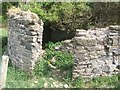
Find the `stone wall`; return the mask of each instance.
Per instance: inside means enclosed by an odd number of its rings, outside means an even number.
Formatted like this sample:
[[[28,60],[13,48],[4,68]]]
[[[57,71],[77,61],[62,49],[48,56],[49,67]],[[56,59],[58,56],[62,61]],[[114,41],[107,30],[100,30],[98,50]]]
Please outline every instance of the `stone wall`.
[[[70,52],[74,54],[74,61],[73,78],[79,77],[77,76],[92,78],[90,77],[102,76],[111,75],[117,73],[118,73],[119,70],[117,69],[118,63],[118,61],[120,57],[120,35],[117,34],[120,33],[120,27],[118,26],[111,26],[104,28],[100,28],[85,30],[76,30],[76,35],[73,39],[64,41],[64,45],[59,48],[63,51]]]
[[[73,78],[75,78],[79,76],[86,77],[91,77],[100,76],[111,75],[118,72],[119,71],[117,67],[119,65],[120,55],[120,26],[111,26],[104,28],[100,28],[85,30],[80,30],[78,29],[77,28],[75,37],[69,40],[65,40],[64,43],[65,44],[59,48],[63,51],[69,52],[74,54],[74,61]],[[8,19],[9,24],[8,47],[8,54],[14,66],[30,72],[34,67],[38,57],[43,53],[42,47],[43,29],[43,24],[42,20],[39,20],[38,16],[35,14],[31,12],[27,11],[22,11],[15,13],[11,13],[9,16],[9,21]],[[62,34],[60,34],[60,37],[65,36]]]
[[[17,13],[13,13],[9,15],[8,26],[9,24],[9,28],[8,45],[8,54],[11,60],[13,65],[16,67],[20,68],[26,71],[30,71],[34,68],[35,62],[36,62],[38,57],[41,55],[42,55],[42,40],[43,28],[43,24],[42,20],[39,20],[38,16],[35,14],[29,11],[21,11]]]

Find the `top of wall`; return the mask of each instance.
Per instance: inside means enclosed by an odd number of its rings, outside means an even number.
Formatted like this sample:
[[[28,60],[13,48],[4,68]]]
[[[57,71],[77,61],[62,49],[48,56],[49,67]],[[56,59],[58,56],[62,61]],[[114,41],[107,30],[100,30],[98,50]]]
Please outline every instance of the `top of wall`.
[[[10,19],[11,18],[18,21],[23,21],[25,25],[26,22],[26,24],[30,23],[32,25],[33,23],[33,26],[35,22],[38,22],[42,27],[43,25],[42,19],[41,21],[38,16],[38,15],[30,11],[23,11],[19,8],[11,8],[13,9],[9,9],[8,13]]]
[[[108,34],[120,31],[120,26],[118,25],[113,25],[115,26],[111,25],[109,27],[103,28],[98,28],[86,30],[82,29],[81,31],[81,29],[77,29],[76,32],[76,37],[80,37],[85,36],[87,38],[94,37],[95,36],[99,37],[103,35],[110,35]]]

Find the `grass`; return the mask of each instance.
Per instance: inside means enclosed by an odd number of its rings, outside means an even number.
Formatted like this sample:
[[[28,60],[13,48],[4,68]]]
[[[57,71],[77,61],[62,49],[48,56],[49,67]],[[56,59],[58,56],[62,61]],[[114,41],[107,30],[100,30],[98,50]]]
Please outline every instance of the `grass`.
[[[5,27],[7,26],[7,19],[5,18],[1,15],[0,16],[0,26]]]
[[[7,37],[8,33],[6,28],[0,28],[0,37]]]
[[[38,88],[47,87],[51,88],[55,86],[52,85],[54,81],[56,83],[58,84],[63,83],[65,82],[61,82],[55,79],[49,77],[45,77],[44,75],[44,77],[38,76],[31,77],[26,73],[23,71],[19,69],[16,69],[11,66],[9,66],[8,69],[7,79],[6,84],[6,88]],[[46,82],[46,86],[45,84]]]
[[[101,77],[94,78],[91,82],[91,86],[96,88],[97,87],[104,88],[108,87],[106,88],[118,88],[118,85],[120,85],[118,77],[118,75],[112,75],[114,76],[109,77],[111,76]]]
[[[0,55],[1,57],[6,48],[7,39],[8,33],[6,28],[0,28]]]
[[[30,83],[29,81],[28,83],[29,79],[28,75],[24,72],[18,69],[17,70],[11,66],[9,66],[8,69],[7,79],[6,83],[6,87],[9,88],[13,88],[17,87],[18,88],[23,87],[27,88],[25,87],[30,87],[31,86]]]
[[[7,35],[8,33],[7,33],[7,29],[4,28],[0,28],[0,63],[1,63],[2,54],[3,54],[3,52],[6,50],[6,46],[3,46],[4,42],[6,42]],[[2,46],[3,46],[3,47]]]
[[[3,22],[3,17],[4,16],[0,15],[0,24],[4,23]]]
[[[118,78],[119,75],[115,75],[111,76],[106,76],[100,77],[96,77],[91,80],[86,82],[86,80],[85,82],[83,78],[81,79],[82,78],[78,78],[78,80],[75,80],[73,84],[74,87],[82,88],[86,88],[84,87],[89,88],[118,88],[119,85],[120,87],[120,84]]]
[[[115,88],[117,83],[119,82],[118,77],[118,75],[114,75],[110,77],[106,76],[108,77],[100,77],[94,78],[91,82],[91,86],[97,88],[95,87],[100,87],[104,88],[107,87],[111,88]]]
[[[20,69],[16,69],[11,66],[9,66],[8,69],[7,79],[6,86],[8,88],[41,88],[46,87],[50,88],[55,87],[58,85],[59,88],[60,86],[59,87],[60,83],[62,85],[67,84],[65,83],[69,84],[70,89],[71,87],[78,88],[119,88],[120,86],[119,80],[118,79],[118,75],[114,75],[110,77],[106,76],[108,77],[97,77],[89,81],[85,82],[83,78],[80,78],[76,80],[71,82],[71,81],[69,82],[61,81],[51,77],[41,76],[43,77],[39,76],[35,76],[31,78],[31,77],[21,70]],[[53,84],[56,83],[56,86]],[[63,88],[63,86],[60,87]],[[47,83],[46,85],[44,84]]]

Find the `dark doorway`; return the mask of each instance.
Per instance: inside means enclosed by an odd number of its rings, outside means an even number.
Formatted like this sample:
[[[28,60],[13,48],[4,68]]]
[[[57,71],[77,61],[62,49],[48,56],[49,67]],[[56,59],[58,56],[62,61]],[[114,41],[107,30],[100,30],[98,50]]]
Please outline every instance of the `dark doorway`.
[[[51,28],[50,27],[51,24],[45,24],[44,27],[43,33],[43,37],[42,46],[44,50],[45,48],[45,44],[51,41],[51,42],[55,42],[53,43],[57,42],[69,39],[72,39],[75,35],[75,31],[69,31],[69,32],[66,30],[64,30],[64,31],[56,28],[56,30],[54,30]]]
[[[44,49],[46,42],[47,44],[50,40],[51,41],[52,34],[52,30],[51,29],[48,25],[44,25],[43,36],[42,45],[43,49]]]

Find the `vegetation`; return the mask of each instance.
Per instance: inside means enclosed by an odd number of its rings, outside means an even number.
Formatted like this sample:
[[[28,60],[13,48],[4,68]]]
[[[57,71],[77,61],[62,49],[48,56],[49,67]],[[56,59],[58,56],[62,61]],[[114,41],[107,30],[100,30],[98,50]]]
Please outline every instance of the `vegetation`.
[[[3,54],[6,49],[7,41],[7,30],[4,28],[0,28],[0,56]]]
[[[24,72],[18,69],[16,69],[12,67],[9,66],[8,70],[7,79],[6,87],[9,88],[34,88],[32,87],[40,88],[44,87],[44,84],[47,83],[49,88],[51,87],[53,82],[57,82],[56,84],[57,86],[57,83],[62,83],[64,85],[65,83],[69,84],[70,87],[79,88],[118,88],[118,90],[119,90],[120,86],[119,80],[118,79],[118,75],[115,75],[111,77],[98,77],[91,80],[87,82],[85,82],[83,78],[80,78],[75,80],[71,82],[61,81],[54,78],[43,76],[44,77],[38,76],[40,77],[36,76],[32,78],[31,78]],[[59,85],[58,87],[60,87]]]
[[[73,62],[73,56],[72,58],[73,55],[69,53],[55,50],[55,47],[57,47],[61,45],[63,43],[58,42],[54,44],[54,43],[51,42],[46,45],[46,50],[45,48],[46,53],[44,57],[47,61],[48,59],[48,62],[54,64],[56,67],[62,69],[60,70],[64,70],[72,68]],[[55,62],[52,61],[52,60],[54,56]]]
[[[106,3],[104,2],[98,3],[80,2],[45,2],[27,2],[29,3],[21,2],[15,2],[7,3],[3,2],[2,6],[5,8],[2,8],[3,12],[3,16],[6,17],[7,10],[13,5],[17,7],[19,7],[23,10],[29,10],[35,13],[44,21],[45,25],[46,26],[51,28],[55,30],[60,30],[75,31],[77,27],[78,28],[82,28],[87,29],[94,26],[95,27],[102,27],[107,26],[111,24],[120,24],[118,18],[119,2],[110,2]]]
[[[5,28],[0,28],[0,37],[7,37],[7,29]]]
[[[118,75],[114,75],[110,77],[106,76],[102,77],[96,77],[89,81],[85,81],[84,79],[79,77],[75,80],[74,80],[72,84],[73,84],[74,87],[81,88],[86,88],[84,87],[89,88],[119,88],[120,85],[119,80],[118,78],[119,74]]]
[[[91,8],[91,12],[92,16],[90,22],[93,26],[98,27],[104,27],[109,25],[113,25],[120,24],[120,20],[119,22],[118,17],[119,16],[118,14],[119,12],[119,8],[118,10],[120,3],[120,2],[110,2],[104,3],[106,2],[101,3],[95,2],[97,3],[89,3],[89,5]]]
[[[64,52],[64,53],[60,51],[56,51],[55,48],[56,47],[62,44],[63,43],[58,42],[54,44],[55,43],[49,42],[50,43],[46,44],[45,54],[44,55],[42,59],[43,60],[39,60],[35,68],[35,74],[37,75],[41,75],[41,76],[45,75],[49,75],[49,73],[51,69],[50,65],[51,65],[61,70],[61,72],[65,71],[69,74],[66,76],[65,75],[66,79],[72,79],[72,74],[73,60],[73,55],[69,53]],[[54,58],[54,62],[53,60]]]
[[[7,13],[8,9],[12,6],[18,6],[19,2],[2,2],[1,4],[0,2],[0,6],[2,9],[2,13],[1,13],[4,19],[8,18],[7,17]]]
[[[20,88],[25,87],[23,88],[30,87],[31,87],[31,82],[28,80],[30,79],[28,75],[24,72],[22,70],[18,69],[15,68],[10,65],[9,64],[7,75],[6,87],[9,88],[16,88],[14,87]]]
[[[65,3],[57,2],[59,3],[55,2],[51,2],[43,3],[45,2],[40,3],[36,2],[31,2],[33,3],[22,4],[24,3],[20,4],[20,8],[21,6],[23,10],[28,10],[28,9],[33,12],[37,13],[40,17],[41,18],[42,18],[47,26],[51,25],[50,26],[51,28],[55,30],[57,29],[71,31],[71,30],[74,31],[75,29],[80,27],[83,28],[88,25],[87,24],[86,20],[87,21],[88,21],[90,14],[90,10],[89,5],[88,7],[86,3],[67,3],[63,2]]]
[[[58,80],[54,78],[45,76],[35,76],[31,78],[30,76],[21,70],[20,69],[16,69],[9,65],[7,77],[6,88],[44,88],[42,87],[48,88],[52,88],[53,87],[54,89],[55,85],[54,87],[54,82],[57,86],[59,84],[63,84],[66,82]]]

